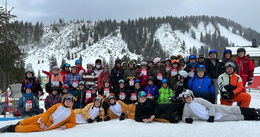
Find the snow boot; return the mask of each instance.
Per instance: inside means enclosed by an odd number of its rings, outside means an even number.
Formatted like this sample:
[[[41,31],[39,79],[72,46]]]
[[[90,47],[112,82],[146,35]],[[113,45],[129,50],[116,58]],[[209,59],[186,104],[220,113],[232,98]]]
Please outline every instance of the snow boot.
[[[7,130],[10,126],[11,125],[6,125],[8,126],[5,126],[1,128],[0,129],[0,133],[8,132],[7,131]]]

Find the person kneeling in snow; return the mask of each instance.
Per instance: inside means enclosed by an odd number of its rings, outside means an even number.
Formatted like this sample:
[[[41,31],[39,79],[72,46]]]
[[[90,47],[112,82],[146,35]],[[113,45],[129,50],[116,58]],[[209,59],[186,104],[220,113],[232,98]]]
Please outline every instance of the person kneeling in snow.
[[[127,110],[127,105],[123,102],[120,100],[117,101],[114,95],[110,95],[109,98],[108,96],[104,102],[103,107],[105,111],[105,117],[104,121],[107,121],[111,119],[119,118],[119,120],[124,120],[126,116]]]
[[[237,106],[227,106],[223,105],[213,104],[202,98],[194,98],[193,92],[188,89],[180,95],[185,103],[184,109],[183,111],[182,120],[187,123],[193,123],[193,120],[199,120],[211,122],[218,121],[229,121],[248,120],[260,120],[260,109],[250,108],[244,108]]]
[[[94,98],[93,103],[88,104],[85,108],[81,109],[77,109],[73,111],[76,113],[76,122],[77,124],[89,122],[87,123],[93,123],[95,119],[98,122],[102,121],[104,118],[104,109],[100,106],[102,106],[102,97],[100,96],[98,96]]]
[[[15,125],[9,125],[2,128],[0,130],[1,133],[6,132],[30,132],[45,131],[54,129],[59,127],[62,129],[70,128],[74,127],[76,123],[75,114],[72,108],[74,100],[73,96],[68,94],[63,97],[63,103],[60,103],[55,105],[50,108],[44,113],[31,117],[24,119],[20,121]]]

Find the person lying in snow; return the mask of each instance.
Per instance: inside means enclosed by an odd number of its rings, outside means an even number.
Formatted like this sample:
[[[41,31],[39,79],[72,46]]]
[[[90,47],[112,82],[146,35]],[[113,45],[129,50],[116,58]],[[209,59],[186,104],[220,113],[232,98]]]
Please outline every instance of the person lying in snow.
[[[91,103],[86,106],[82,109],[77,109],[73,111],[76,113],[76,122],[77,124],[84,123],[89,122],[87,123],[92,123],[96,120],[98,122],[102,121],[104,118],[104,109],[102,107],[102,102],[103,100],[101,96],[98,96],[94,98],[93,103]]]
[[[8,125],[4,127],[0,128],[0,133],[7,132],[30,132],[45,131],[54,129],[59,127],[62,129],[70,128],[74,127],[76,123],[75,114],[72,108],[74,100],[73,96],[68,94],[63,97],[63,99],[62,103],[59,103],[55,105],[50,108],[44,113],[31,117],[24,119],[20,121],[15,125]]]
[[[218,121],[229,121],[248,120],[260,120],[260,109],[250,108],[244,108],[237,106],[229,106],[223,105],[213,104],[202,98],[194,98],[194,96],[191,90],[188,89],[180,95],[185,103],[184,109],[183,112],[182,119],[184,122],[192,124],[194,120],[199,120],[211,122]]]

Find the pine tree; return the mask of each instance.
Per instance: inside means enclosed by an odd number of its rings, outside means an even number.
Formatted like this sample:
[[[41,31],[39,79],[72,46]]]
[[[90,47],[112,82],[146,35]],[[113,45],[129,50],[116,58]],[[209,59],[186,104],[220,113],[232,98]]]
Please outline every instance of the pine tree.
[[[60,68],[63,68],[66,63],[65,59],[63,57],[61,63]]]
[[[49,60],[49,64],[50,70],[51,71],[54,66],[57,66],[57,60],[55,56],[53,55],[52,55]]]
[[[67,52],[66,58],[69,60],[71,59],[70,53],[68,49]]]

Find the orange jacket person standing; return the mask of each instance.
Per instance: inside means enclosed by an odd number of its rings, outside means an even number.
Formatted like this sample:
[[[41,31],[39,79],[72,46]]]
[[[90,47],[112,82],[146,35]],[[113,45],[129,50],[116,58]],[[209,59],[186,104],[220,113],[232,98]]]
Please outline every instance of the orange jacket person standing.
[[[53,129],[60,127],[62,129],[70,128],[74,127],[76,123],[74,111],[72,109],[74,98],[72,95],[65,95],[63,99],[62,103],[57,104],[48,109],[45,113],[31,117],[24,119],[20,121],[15,125],[9,125],[2,128],[0,128],[0,133],[7,132],[30,132],[45,131]]]
[[[234,72],[235,66],[234,62],[229,62],[225,63],[225,68],[226,72],[222,74],[218,77],[218,86],[221,92],[221,104],[227,105],[230,106],[234,103],[232,102],[241,102],[240,107],[249,107],[251,100],[251,95],[245,92],[243,89],[244,88],[242,79],[239,75]]]

